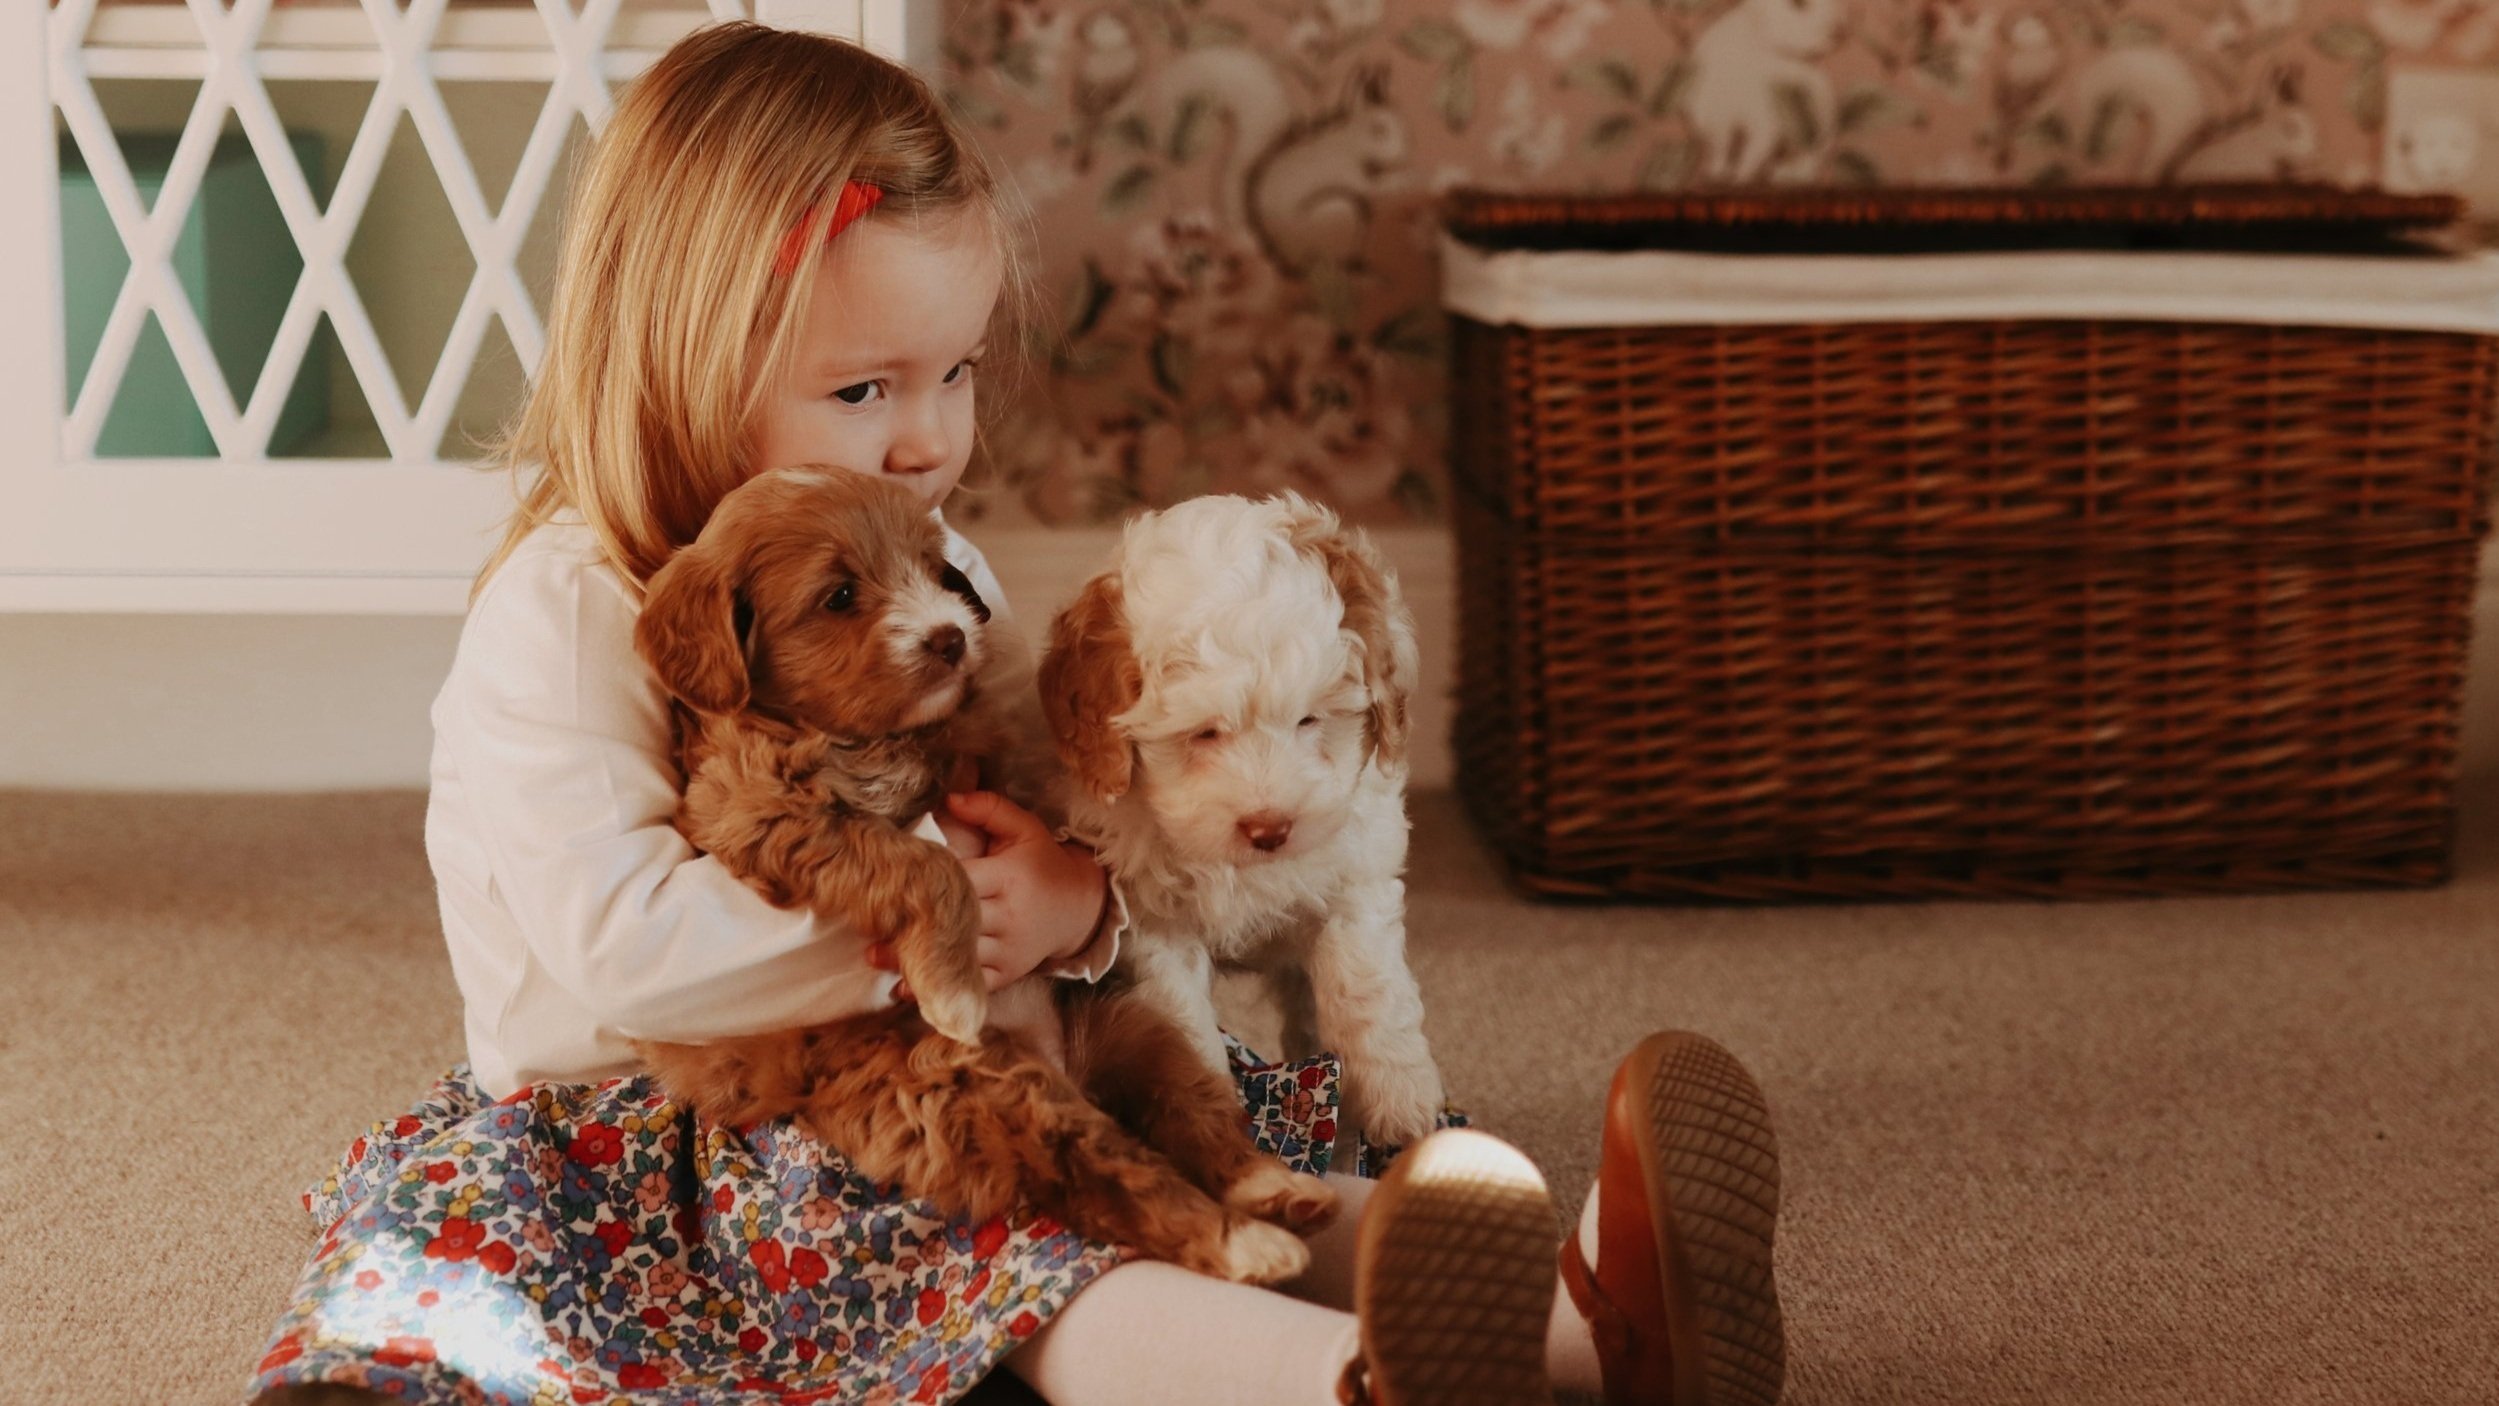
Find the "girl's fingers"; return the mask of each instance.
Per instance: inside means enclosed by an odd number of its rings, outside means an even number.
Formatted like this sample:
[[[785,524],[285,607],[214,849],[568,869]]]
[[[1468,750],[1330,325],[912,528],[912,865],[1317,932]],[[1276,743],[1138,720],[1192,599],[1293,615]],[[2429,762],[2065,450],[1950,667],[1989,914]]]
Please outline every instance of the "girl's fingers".
[[[1003,897],[1007,881],[1007,866],[1000,860],[993,858],[961,860],[965,874],[971,881],[977,897],[986,903]]]
[[[1011,839],[1023,840],[1048,835],[1048,830],[1038,817],[996,792],[976,791],[948,794],[947,804],[955,816],[992,834]]]
[[[988,852],[987,834],[976,827],[948,816],[938,818],[938,827],[945,838],[949,849],[960,861],[977,858]]]
[[[992,933],[983,933],[976,951],[976,956],[988,989],[994,992],[1028,974],[1026,970],[1016,967],[1012,960],[1012,955],[1004,939]]]
[[[988,829],[988,819],[1003,800],[997,793],[981,791],[949,792],[945,797],[945,806],[954,817],[968,824]]]

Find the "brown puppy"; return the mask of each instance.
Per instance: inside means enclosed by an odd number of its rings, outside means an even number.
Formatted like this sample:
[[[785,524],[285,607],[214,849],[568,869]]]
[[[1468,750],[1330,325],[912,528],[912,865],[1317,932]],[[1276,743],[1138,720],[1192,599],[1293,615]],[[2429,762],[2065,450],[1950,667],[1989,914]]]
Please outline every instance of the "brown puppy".
[[[1013,1029],[1064,1039],[1065,1073],[1046,1059],[1034,1035],[1001,1028],[976,962],[978,899],[949,850],[908,831],[957,779],[1011,751],[1023,698],[1007,686],[1005,632],[992,647],[986,606],[944,555],[941,529],[903,488],[839,470],[785,470],[757,476],[721,502],[700,536],[651,578],[635,644],[675,700],[685,792],[678,828],[778,906],[806,908],[890,942],[918,1005],[706,1045],[643,1044],[642,1053],[666,1093],[731,1126],[788,1116],[870,1176],[974,1221],[1027,1205],[1086,1234],[1203,1272],[1262,1283],[1293,1277],[1308,1261],[1301,1240],[1267,1221],[1310,1227],[1334,1212],[1333,1193],[1254,1148],[1228,1081],[1204,1067],[1172,1022],[1125,991],[1029,978],[999,993],[999,1005],[1023,1010]]]

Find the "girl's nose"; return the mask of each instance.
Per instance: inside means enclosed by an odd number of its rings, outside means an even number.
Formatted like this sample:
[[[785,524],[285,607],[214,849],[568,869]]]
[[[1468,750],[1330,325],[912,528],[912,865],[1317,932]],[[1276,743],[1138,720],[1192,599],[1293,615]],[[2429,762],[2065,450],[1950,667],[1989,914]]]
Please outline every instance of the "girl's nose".
[[[929,411],[907,417],[899,426],[888,451],[886,468],[889,473],[912,474],[928,472],[942,467],[948,462],[951,452],[951,442],[940,414]]]

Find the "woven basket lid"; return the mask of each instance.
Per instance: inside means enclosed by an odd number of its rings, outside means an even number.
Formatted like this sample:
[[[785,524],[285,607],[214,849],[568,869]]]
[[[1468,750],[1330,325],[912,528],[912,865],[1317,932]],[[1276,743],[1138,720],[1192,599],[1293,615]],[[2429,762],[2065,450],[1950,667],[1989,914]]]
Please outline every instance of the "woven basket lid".
[[[1756,192],[1669,196],[1523,196],[1459,190],[1445,203],[1443,306],[1481,322],[1550,328],[1711,324],[2028,319],[2110,319],[2357,327],[2499,335],[2499,254],[2459,248],[2451,236],[2459,201],[2309,187],[2043,191]]]
[[[1849,191],[1768,189],[1636,194],[1510,193],[1462,187],[1443,197],[1442,221],[1452,236],[1486,249],[1673,249],[1726,252],[1965,252],[2045,248],[2383,252],[2454,227],[2465,210],[2459,198],[2302,184],[2084,188],[1891,188]]]

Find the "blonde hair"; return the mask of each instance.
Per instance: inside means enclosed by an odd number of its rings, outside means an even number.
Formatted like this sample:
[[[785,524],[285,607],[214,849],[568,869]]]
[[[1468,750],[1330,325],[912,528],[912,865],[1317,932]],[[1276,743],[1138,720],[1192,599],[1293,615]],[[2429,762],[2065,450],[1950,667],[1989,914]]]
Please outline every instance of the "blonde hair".
[[[1007,267],[1001,310],[1010,320],[1030,297],[1016,214],[976,151],[955,130],[928,85],[910,71],[843,40],[737,21],[699,31],[674,46],[627,89],[574,184],[566,215],[544,354],[521,411],[490,452],[489,465],[519,477],[535,470],[471,597],[531,530],[569,509],[583,517],[608,560],[636,592],[675,549],[694,539],[720,499],[747,478],[759,415],[784,372],[821,260],[801,257],[792,273],[776,273],[777,255],[796,230],[800,249],[819,248],[837,194],[849,179],[878,186],[885,195],[866,220],[970,215],[985,224]]]

